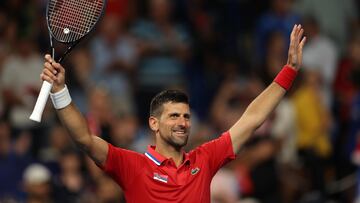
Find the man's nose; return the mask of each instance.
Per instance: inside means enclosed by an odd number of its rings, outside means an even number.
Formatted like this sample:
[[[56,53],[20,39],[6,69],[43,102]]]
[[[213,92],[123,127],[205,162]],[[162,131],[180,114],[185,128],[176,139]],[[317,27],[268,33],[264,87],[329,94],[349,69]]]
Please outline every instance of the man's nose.
[[[179,125],[183,127],[187,126],[187,124],[188,120],[184,117],[179,117],[178,121],[178,125]]]

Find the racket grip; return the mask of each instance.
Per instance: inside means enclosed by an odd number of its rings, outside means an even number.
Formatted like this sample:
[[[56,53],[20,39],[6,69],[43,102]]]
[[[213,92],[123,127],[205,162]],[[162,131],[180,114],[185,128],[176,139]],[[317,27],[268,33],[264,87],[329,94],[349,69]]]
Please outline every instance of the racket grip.
[[[37,122],[41,122],[41,118],[46,104],[52,87],[52,84],[46,81],[43,82],[43,83],[38,97],[34,108],[32,113],[30,116],[30,120],[36,121]]]

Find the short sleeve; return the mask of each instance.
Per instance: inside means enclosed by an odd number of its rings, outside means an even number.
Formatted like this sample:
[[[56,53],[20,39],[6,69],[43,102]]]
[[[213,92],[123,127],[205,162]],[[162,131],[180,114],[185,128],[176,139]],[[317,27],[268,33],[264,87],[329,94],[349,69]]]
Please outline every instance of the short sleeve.
[[[139,153],[128,150],[115,147],[109,143],[109,149],[106,161],[104,165],[100,167],[103,171],[111,177],[121,186],[123,190],[126,190],[127,188],[132,182],[134,178],[141,170],[144,157]]]
[[[218,138],[204,144],[200,146],[196,149],[195,150],[199,152],[205,156],[204,158],[208,159],[209,167],[211,175],[215,175],[218,170],[223,166],[230,161],[235,159],[237,157],[236,156],[233,149],[232,144],[231,138],[229,132],[225,132]]]

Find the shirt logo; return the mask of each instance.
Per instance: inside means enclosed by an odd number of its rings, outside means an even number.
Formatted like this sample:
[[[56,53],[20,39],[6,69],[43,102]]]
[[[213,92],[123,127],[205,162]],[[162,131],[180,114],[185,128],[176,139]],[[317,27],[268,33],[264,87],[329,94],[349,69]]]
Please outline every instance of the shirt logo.
[[[191,175],[195,175],[201,170],[197,167],[192,169],[191,170]]]
[[[157,180],[161,182],[167,183],[168,181],[168,176],[167,175],[163,175],[156,173],[154,173],[153,179]]]

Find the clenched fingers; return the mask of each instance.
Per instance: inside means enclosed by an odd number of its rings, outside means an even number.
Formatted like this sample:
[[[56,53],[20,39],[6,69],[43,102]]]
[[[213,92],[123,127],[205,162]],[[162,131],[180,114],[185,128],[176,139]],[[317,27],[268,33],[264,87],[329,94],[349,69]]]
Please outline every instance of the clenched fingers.
[[[45,62],[44,65],[44,70],[47,70],[54,74],[57,74],[57,70],[55,68],[51,63],[47,62]]]
[[[41,80],[46,81],[52,84],[54,80],[52,79],[51,78],[51,77],[43,73],[41,73],[40,76]]]

